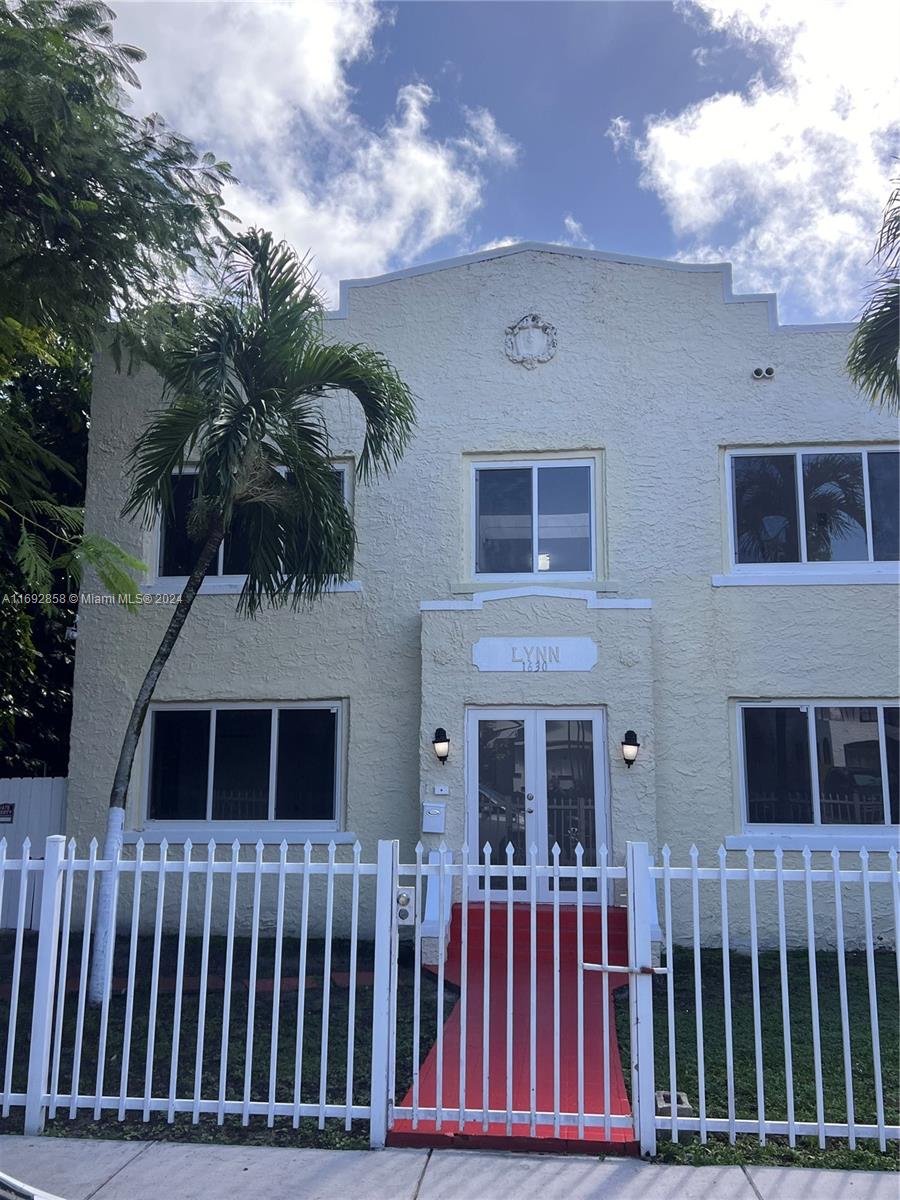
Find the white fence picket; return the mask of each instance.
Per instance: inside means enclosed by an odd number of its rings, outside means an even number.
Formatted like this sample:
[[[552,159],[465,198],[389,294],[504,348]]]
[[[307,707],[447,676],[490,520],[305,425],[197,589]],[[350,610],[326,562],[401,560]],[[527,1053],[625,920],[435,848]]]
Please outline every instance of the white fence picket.
[[[879,1148],[883,1153],[886,1149],[885,1120],[878,1008],[875,967],[871,890],[869,876],[868,853],[866,849],[860,850],[864,911],[866,966],[872,1052]]]
[[[699,852],[695,844],[690,848],[691,868],[691,896],[692,942],[694,974],[695,1029],[698,1081],[699,1129],[701,1143],[707,1143],[706,1087],[705,1080],[705,1049],[703,1015],[700,926],[700,908],[698,866]]]
[[[845,953],[842,887],[839,852],[835,848],[832,853],[836,931],[841,1023],[848,1132],[848,1141],[850,1149],[856,1149],[855,1111],[851,1051]]]
[[[273,969],[273,987],[270,1044],[267,1123],[269,1128],[274,1127],[276,1096],[278,1037],[280,1018],[280,1006],[286,879],[286,871],[288,847],[286,841],[282,840],[279,849],[279,867],[277,880],[275,950]]]
[[[809,971],[814,1060],[814,1079],[819,1147],[825,1149],[825,1134],[823,1078],[818,988],[818,975],[816,953],[816,942],[812,879],[811,853],[808,848],[803,850],[807,940],[808,970]]]
[[[720,906],[722,953],[723,993],[725,1020],[726,1081],[729,1142],[733,1145],[736,1139],[735,1118],[735,1091],[731,986],[730,935],[728,900],[728,883],[726,871],[727,852],[723,846],[719,852],[720,874]],[[673,988],[673,973],[669,972],[668,982],[671,995]],[[674,1008],[669,1016],[670,1026],[674,1032]],[[674,1125],[676,1104],[674,1093],[672,1099]],[[671,913],[667,910],[667,922],[671,922]],[[671,944],[667,952],[671,963]]]
[[[212,920],[211,919],[214,881],[215,877],[214,870],[216,847],[214,841],[210,840],[207,846],[207,868],[205,876],[203,923],[199,985],[199,999],[193,1097],[192,1124],[198,1124],[200,1115],[199,1106],[201,1095],[203,1059],[204,1055],[210,941]]]
[[[328,872],[326,878],[325,952],[323,970],[323,995],[322,1012],[318,1128],[323,1130],[325,1126],[328,1058],[330,1023],[331,971],[333,937],[335,844],[332,840],[328,847]]]
[[[460,932],[461,954],[460,1008],[459,1097],[458,1128],[461,1133],[465,1126],[468,1012],[469,997],[468,984],[468,949],[470,868],[468,843],[464,843],[461,852],[461,920]],[[421,888],[421,879],[417,885]],[[421,861],[418,855],[417,863]],[[418,1061],[416,1065],[418,1075]]]
[[[9,1115],[12,1083],[13,1066],[17,1041],[18,1018],[26,909],[26,900],[29,888],[30,848],[30,840],[26,837],[22,843],[21,858],[18,863],[18,897],[9,1013],[7,1033],[7,1045],[3,1084],[3,1096],[2,1115],[5,1119]],[[8,860],[4,865],[7,871],[13,865]]]

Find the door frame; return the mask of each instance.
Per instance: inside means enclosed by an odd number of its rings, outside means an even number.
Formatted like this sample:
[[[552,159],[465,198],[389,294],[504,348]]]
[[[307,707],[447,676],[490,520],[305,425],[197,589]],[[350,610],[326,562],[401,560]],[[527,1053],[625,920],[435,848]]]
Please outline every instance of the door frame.
[[[526,812],[526,846],[538,845],[538,863],[550,864],[546,798],[547,784],[546,757],[538,752],[539,740],[532,736],[529,742],[527,717],[594,721],[593,754],[596,845],[594,849],[599,862],[599,848],[605,842],[612,862],[610,806],[609,756],[607,742],[607,711],[605,706],[547,705],[513,705],[470,705],[465,708],[466,841],[470,849],[470,861],[481,861],[481,846],[479,840],[477,722],[482,719],[525,720],[525,775],[534,782],[535,810],[531,823]],[[469,900],[484,899],[478,878],[474,873],[469,880]],[[553,900],[548,881],[545,877],[538,882],[538,899],[541,903]],[[599,888],[594,892],[583,891],[582,897],[584,904],[599,903],[601,898]],[[560,904],[576,902],[576,892],[559,890]],[[527,889],[513,894],[514,901],[529,901],[529,893]]]

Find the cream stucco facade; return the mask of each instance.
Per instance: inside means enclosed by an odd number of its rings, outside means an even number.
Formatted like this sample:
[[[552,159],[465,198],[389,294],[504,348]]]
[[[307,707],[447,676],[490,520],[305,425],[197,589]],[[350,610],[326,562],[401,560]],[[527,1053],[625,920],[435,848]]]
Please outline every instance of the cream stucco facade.
[[[605,715],[605,839],[618,863],[629,839],[669,846],[683,863],[693,842],[709,863],[722,842],[740,848],[747,836],[736,706],[742,700],[894,701],[899,693],[897,568],[874,563],[837,571],[736,572],[732,565],[726,452],[746,447],[896,447],[897,422],[866,407],[843,373],[850,327],[779,327],[773,298],[732,296],[729,267],[651,262],[554,247],[522,246],[345,285],[328,334],[377,347],[387,355],[418,397],[418,427],[405,458],[390,478],[355,488],[352,499],[359,540],[354,582],[300,613],[273,610],[249,621],[235,614],[235,594],[201,594],[157,688],[156,703],[334,701],[341,713],[337,830],[324,830],[317,840],[360,841],[368,858],[379,838],[398,837],[406,861],[420,835],[428,848],[478,840],[467,819],[466,713],[474,708],[595,708]],[[555,458],[592,463],[595,566],[590,578],[477,579],[473,569],[473,463]],[[154,599],[171,588],[151,575],[146,584],[147,606],[134,616],[117,606],[84,605],[79,617],[68,822],[80,844],[103,831],[108,791],[128,710],[171,610]],[[161,393],[153,373],[118,374],[105,354],[95,368],[87,507],[87,525],[154,565],[156,533],[119,518],[126,491],[124,457]],[[485,671],[473,664],[473,646],[482,638],[511,638],[541,645],[572,637],[595,643],[596,663],[587,670]],[[527,369],[505,353],[505,330],[526,313],[537,313],[556,330],[555,354]],[[135,769],[125,818],[130,837],[179,836],[146,820],[146,746]],[[350,400],[336,400],[327,415],[335,456],[350,459],[359,451],[360,425]],[[445,834],[421,834],[422,803],[446,803]],[[853,837],[835,827],[810,833],[818,844],[853,848]],[[619,744],[629,728],[642,743],[634,767],[625,768]],[[430,744],[437,726],[450,735],[449,760],[439,765]],[[240,836],[277,842],[289,830],[252,825]],[[886,849],[897,827],[873,829],[871,845]],[[190,835],[204,841],[218,830],[202,822]],[[756,368],[774,367],[774,377],[754,378]]]

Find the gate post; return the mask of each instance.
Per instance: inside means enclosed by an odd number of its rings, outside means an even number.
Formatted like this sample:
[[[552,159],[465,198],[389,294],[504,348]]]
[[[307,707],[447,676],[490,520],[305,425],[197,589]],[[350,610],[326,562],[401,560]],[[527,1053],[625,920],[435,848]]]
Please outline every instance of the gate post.
[[[629,994],[632,1094],[635,1112],[635,1120],[642,1156],[656,1155],[655,1073],[652,986],[652,945],[651,932],[655,908],[653,892],[654,882],[650,874],[651,860],[647,843],[627,842],[626,856],[629,965],[632,970]]]
[[[47,1086],[59,942],[59,924],[62,889],[62,866],[65,850],[65,837],[58,835],[46,838],[42,875],[40,918],[35,974],[24,1127],[25,1135],[35,1135],[42,1132],[45,1114],[43,1099]]]
[[[381,1148],[385,1145],[389,1111],[393,1098],[390,1094],[395,1034],[393,1019],[397,939],[395,912],[399,843],[395,840],[379,840],[377,855],[374,966],[372,1021],[370,1103],[370,1148]]]

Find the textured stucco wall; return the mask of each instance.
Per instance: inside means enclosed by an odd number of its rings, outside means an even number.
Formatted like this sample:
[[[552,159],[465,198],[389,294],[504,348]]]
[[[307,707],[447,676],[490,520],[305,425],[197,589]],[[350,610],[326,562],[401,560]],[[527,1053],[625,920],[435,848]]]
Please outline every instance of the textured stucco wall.
[[[818,697],[893,698],[898,693],[897,592],[885,586],[711,588],[710,576],[728,570],[723,447],[895,441],[896,422],[867,408],[843,376],[848,332],[771,330],[766,302],[724,303],[722,275],[529,251],[349,290],[348,316],[328,321],[330,337],[375,345],[387,354],[418,395],[419,426],[406,458],[389,480],[355,490],[360,591],[331,594],[308,613],[268,612],[251,622],[236,617],[234,596],[200,596],[158,688],[157,700],[284,700],[342,698],[348,708],[344,828],[357,833],[369,858],[379,836],[397,836],[407,860],[418,837],[419,803],[436,781],[451,784],[447,841],[461,837],[464,804],[461,752],[465,704],[523,702],[522,679],[472,672],[470,644],[485,634],[589,632],[601,645],[593,673],[538,677],[547,702],[607,705],[614,846],[640,835],[684,862],[693,841],[708,862],[724,837],[740,831],[733,707],[735,698]],[[472,594],[468,524],[470,455],[565,451],[595,453],[601,471],[600,570],[591,587],[606,597],[649,597],[652,611],[587,610],[579,600],[494,601],[474,612],[419,613],[419,602]],[[120,609],[84,606],[80,612],[69,792],[69,831],[81,840],[102,832],[106,797],[130,701],[169,615],[163,606],[132,616]],[[105,355],[96,366],[87,507],[88,524],[150,562],[154,537],[117,517],[125,495],[123,457],[161,391],[151,372],[118,376]],[[559,350],[551,361],[530,372],[506,360],[504,327],[533,310],[558,327]],[[336,456],[359,447],[360,422],[350,402],[341,399],[327,413]],[[429,743],[437,723],[451,731],[455,754],[440,776]],[[643,749],[634,770],[624,772],[616,747],[627,727],[637,728]],[[129,799],[128,824],[139,827],[144,800],[137,771]],[[772,381],[753,381],[752,368],[773,365]]]

